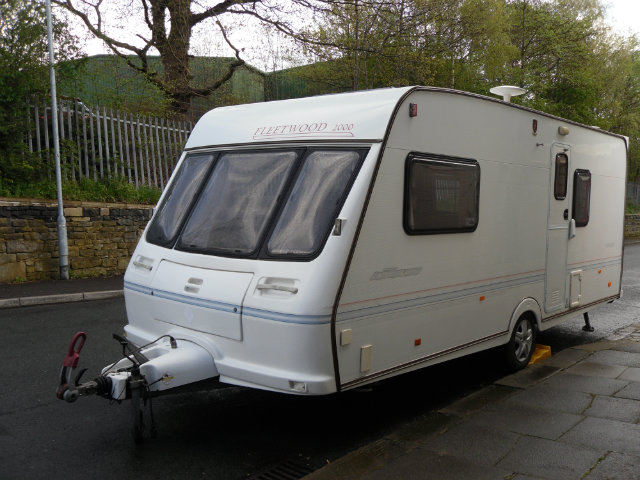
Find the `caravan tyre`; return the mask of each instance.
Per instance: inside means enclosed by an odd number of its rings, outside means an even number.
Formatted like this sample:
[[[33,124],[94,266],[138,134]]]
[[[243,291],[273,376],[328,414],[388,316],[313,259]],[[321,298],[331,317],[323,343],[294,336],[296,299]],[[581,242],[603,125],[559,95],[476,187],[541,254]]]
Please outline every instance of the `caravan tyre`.
[[[516,371],[525,368],[529,362],[535,349],[536,341],[536,326],[532,317],[528,314],[523,314],[516,323],[509,342],[505,345],[504,350],[507,365],[510,371]]]

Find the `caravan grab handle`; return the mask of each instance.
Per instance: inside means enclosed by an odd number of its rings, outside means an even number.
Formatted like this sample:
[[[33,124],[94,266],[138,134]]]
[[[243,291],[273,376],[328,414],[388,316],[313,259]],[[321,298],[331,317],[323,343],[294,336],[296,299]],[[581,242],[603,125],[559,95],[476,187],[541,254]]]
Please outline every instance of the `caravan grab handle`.
[[[255,289],[262,290],[274,290],[290,292],[290,293],[295,294],[299,291],[297,287],[292,287],[283,285],[271,284],[258,284]]]

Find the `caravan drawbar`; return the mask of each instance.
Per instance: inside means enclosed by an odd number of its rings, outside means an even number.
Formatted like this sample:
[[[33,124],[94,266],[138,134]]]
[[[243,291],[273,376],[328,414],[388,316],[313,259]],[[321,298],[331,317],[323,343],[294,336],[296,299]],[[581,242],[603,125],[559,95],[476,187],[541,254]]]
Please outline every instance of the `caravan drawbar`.
[[[94,380],[74,387],[69,380],[84,334],[74,337],[62,374],[58,396],[71,401],[83,394],[96,393],[115,399],[132,398],[136,403],[145,397],[204,380],[294,394],[317,395],[338,392],[485,349],[502,346],[507,364],[514,370],[528,365],[538,332],[621,295],[627,138],[496,99],[458,91],[424,87],[392,88],[219,108],[210,111],[195,125],[177,167],[133,255],[123,280],[128,322],[121,340],[126,355]]]

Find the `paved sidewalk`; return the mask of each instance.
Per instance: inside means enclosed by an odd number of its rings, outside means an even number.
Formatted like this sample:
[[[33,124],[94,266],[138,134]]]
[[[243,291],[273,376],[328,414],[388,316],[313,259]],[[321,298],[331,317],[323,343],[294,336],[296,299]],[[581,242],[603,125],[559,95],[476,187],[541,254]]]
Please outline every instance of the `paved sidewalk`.
[[[307,476],[304,480],[342,480],[433,479],[442,480],[523,479],[594,480],[598,479],[637,480],[640,476],[640,323],[621,331],[627,336],[620,340],[607,341],[566,349],[536,365],[532,365],[442,409],[408,424],[395,432],[359,449]],[[412,392],[397,392],[408,395]]]
[[[100,277],[83,279],[57,280],[49,280],[37,282],[29,282],[13,284],[0,284],[0,309],[24,306],[85,301],[123,296],[123,275],[111,277]]]

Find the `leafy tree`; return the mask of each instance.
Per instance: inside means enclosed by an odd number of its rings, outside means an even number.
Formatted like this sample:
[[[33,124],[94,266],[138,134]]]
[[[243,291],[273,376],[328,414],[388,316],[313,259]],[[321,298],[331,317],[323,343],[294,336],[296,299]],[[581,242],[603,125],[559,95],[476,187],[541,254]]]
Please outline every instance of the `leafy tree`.
[[[25,140],[26,124],[28,117],[28,101],[31,97],[45,94],[49,88],[48,63],[48,47],[44,3],[36,0],[6,0],[0,3],[0,181],[5,182],[25,181],[31,179],[38,171],[38,164],[28,154]],[[66,28],[65,23],[54,18],[54,36],[56,40],[58,59],[71,58],[77,54],[76,43]]]
[[[598,71],[594,69],[594,61],[598,60],[598,52],[606,31],[602,28],[603,10],[598,0],[516,0],[509,3],[512,24],[510,32],[513,44],[518,48],[518,54],[504,71],[508,81],[526,88],[528,92],[525,102],[533,107],[586,123],[593,122],[593,111],[598,100]]]
[[[363,0],[354,0],[350,2],[335,3],[323,12],[318,26],[306,33],[307,37],[317,38],[318,42],[304,45],[309,56],[320,63],[315,70],[317,80],[323,80],[337,90],[368,88],[390,84],[402,83],[401,78],[411,73],[409,69],[399,67],[410,50],[406,33],[408,16],[411,15],[409,2],[374,2]]]
[[[325,12],[312,35],[320,41],[307,46],[312,58],[327,61],[343,84],[353,89],[392,85],[427,84],[475,91],[485,74],[503,66],[509,53],[509,38],[507,34],[504,0],[418,0],[384,1],[354,0],[335,4]]]
[[[635,181],[640,180],[640,44],[637,38],[633,37],[627,39],[615,37],[602,47],[601,60],[597,66],[600,72],[599,81],[600,81],[597,106],[594,110],[594,124],[604,129],[627,136],[630,140],[630,144],[628,160],[628,179]]]
[[[313,34],[320,41],[307,46],[311,58],[322,62],[304,71],[315,73],[315,81],[325,78],[333,91],[393,85],[424,84],[454,88],[487,94],[491,86],[509,84],[523,86],[528,93],[514,101],[585,124],[598,126],[630,137],[629,173],[632,178],[640,177],[640,154],[637,142],[640,138],[640,50],[637,38],[625,39],[612,35],[603,21],[603,7],[600,0],[402,0],[394,2],[351,0],[334,4],[326,10]]]
[[[508,4],[511,22],[510,36],[513,44],[519,51],[505,67],[497,82],[521,85],[529,91],[522,102],[535,108],[589,125],[593,125],[630,137],[628,177],[632,179],[640,177],[640,153],[637,146],[640,135],[640,52],[638,39],[634,37],[626,39],[612,34],[603,22],[603,8],[600,0],[510,0]]]

